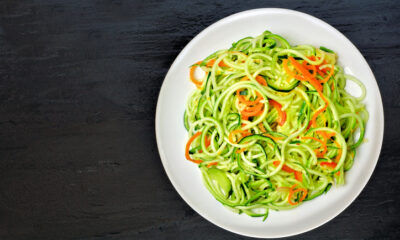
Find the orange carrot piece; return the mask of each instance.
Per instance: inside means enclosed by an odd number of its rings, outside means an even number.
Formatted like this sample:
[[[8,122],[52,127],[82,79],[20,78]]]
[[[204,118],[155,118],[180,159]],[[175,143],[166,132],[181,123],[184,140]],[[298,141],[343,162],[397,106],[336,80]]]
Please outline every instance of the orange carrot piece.
[[[295,178],[295,179],[301,182],[302,182],[303,179],[302,174],[301,172],[297,171],[294,172]]]
[[[334,142],[337,148],[338,147],[339,148],[337,156],[336,155],[335,162],[339,162],[340,159],[342,154],[342,149],[339,149],[341,148],[340,144],[336,141],[334,141]]]
[[[246,99],[242,94],[241,96],[239,88],[236,92],[236,94],[240,102],[246,105],[255,105],[260,102],[263,98],[257,91],[256,94],[257,98],[253,101],[246,100]]]
[[[299,80],[303,81],[306,79],[302,76],[298,75],[289,69],[287,63],[288,65],[288,61],[287,59],[283,59],[282,65],[286,73],[291,77]]]
[[[241,130],[237,129],[239,130],[235,130],[231,132],[230,133],[228,137],[229,141],[232,143],[237,143],[239,140],[235,142],[233,139],[233,137],[234,135],[239,133],[241,134],[241,138],[240,139],[245,137],[251,134],[246,130]]]
[[[208,164],[207,163],[207,168],[211,167],[212,166],[218,165],[218,162],[213,162]]]
[[[259,123],[258,126],[262,132],[266,132],[266,130],[263,124],[264,123]]]
[[[211,144],[211,140],[210,137],[206,136],[205,139],[205,147],[207,147]]]
[[[295,177],[295,179],[301,182],[302,180],[302,173],[299,171],[297,171],[291,168],[285,164],[282,166],[282,170],[289,173],[294,173]],[[273,164],[276,167],[278,167],[280,163],[280,161],[274,161]]]
[[[332,69],[331,67],[329,74],[322,80],[320,80],[320,83],[324,83],[328,81],[333,75],[334,71],[334,65],[332,65]]]
[[[256,106],[249,110],[248,109],[249,107],[244,110],[241,111],[241,115],[243,116],[250,117],[254,116],[258,116],[262,114],[264,107],[263,109],[264,104],[260,104]]]
[[[281,140],[285,138],[283,137],[275,137],[268,133],[265,132],[261,134],[263,134],[263,135],[268,137],[274,140],[275,141]]]
[[[264,86],[268,85],[267,84],[266,80],[261,76],[259,75],[257,75],[255,79],[256,79],[257,82]]]
[[[336,162],[320,162],[320,165],[323,166],[331,168],[336,168],[337,164]]]
[[[282,105],[277,102],[274,100],[270,99],[269,101],[269,105],[270,103],[278,112],[279,117],[280,115],[280,121],[277,123],[281,126],[285,124],[287,116],[285,111],[282,111]]]
[[[203,82],[197,80],[194,75],[195,71],[198,66],[195,65],[191,67],[190,70],[190,80],[199,88],[200,88]],[[200,61],[196,63],[197,65],[201,64],[201,61]]]
[[[191,137],[188,141],[186,145],[185,154],[186,159],[193,162],[198,164],[204,161],[200,160],[195,160],[190,157],[189,153],[190,147],[192,143],[197,137],[201,135],[201,132],[200,131],[198,132]]]
[[[303,75],[305,80],[306,80],[319,92],[323,91],[322,90],[322,86],[319,81],[318,81],[314,78],[312,76],[307,69],[306,69],[292,57],[290,55],[289,60],[298,72],[299,71]]]
[[[309,137],[305,136],[307,137],[302,137],[302,139],[307,139],[305,140],[309,139],[319,142],[321,144],[320,151],[315,152],[317,153],[317,157],[322,157],[326,154],[327,150],[327,146],[326,142],[323,141],[317,138],[311,137]]]
[[[291,189],[288,196],[288,203],[291,205],[296,205],[303,201],[305,198],[307,194],[307,189],[303,188],[299,188],[295,190],[294,189],[296,185],[293,185]],[[294,195],[298,192],[302,192],[301,198],[300,198],[298,202],[294,202],[292,201],[293,195]]]
[[[217,59],[212,59],[208,61],[206,65],[208,67],[212,67],[214,64],[216,60]],[[218,65],[218,66],[223,67],[229,67],[229,65],[226,65],[224,61],[222,60],[221,60]]]

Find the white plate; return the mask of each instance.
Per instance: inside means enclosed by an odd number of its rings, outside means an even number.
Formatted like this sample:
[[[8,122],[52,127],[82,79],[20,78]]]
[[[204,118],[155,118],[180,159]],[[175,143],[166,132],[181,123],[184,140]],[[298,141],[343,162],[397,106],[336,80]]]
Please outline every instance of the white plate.
[[[245,11],[225,18],[211,25],[195,37],[182,51],[172,65],[163,83],[158,100],[156,114],[156,135],[160,156],[166,172],[176,190],[189,205],[202,216],[211,222],[227,230],[247,236],[268,238],[290,236],[311,230],[327,222],[343,211],[361,192],[372,174],[378,159],[382,143],[384,126],[382,101],[376,81],[373,74],[366,61],[354,45],[340,32],[328,24],[312,16],[292,10],[270,8]],[[305,203],[293,210],[285,211],[271,211],[267,220],[263,223],[261,218],[252,218],[244,214],[239,215],[224,208],[203,186],[200,171],[196,165],[186,160],[184,156],[184,147],[188,137],[183,124],[183,115],[188,95],[194,89],[194,85],[189,81],[189,66],[219,49],[228,49],[232,43],[246,36],[257,36],[265,30],[269,30],[284,37],[292,44],[311,44],[315,46],[324,46],[338,52],[340,65],[345,66],[345,71],[354,75],[365,84],[367,91],[367,97],[365,101],[370,117],[366,129],[366,142],[359,147],[353,167],[346,175],[346,185],[337,188],[333,187],[327,194]],[[356,94],[357,90],[350,87],[347,91]]]

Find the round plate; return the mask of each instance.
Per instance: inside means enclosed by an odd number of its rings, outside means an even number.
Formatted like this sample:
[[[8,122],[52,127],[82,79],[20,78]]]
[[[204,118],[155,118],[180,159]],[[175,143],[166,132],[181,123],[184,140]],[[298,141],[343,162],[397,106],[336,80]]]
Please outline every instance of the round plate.
[[[190,206],[202,216],[211,222],[227,230],[246,236],[268,238],[289,236],[305,232],[320,226],[335,217],[351,204],[360,193],[370,178],[378,160],[382,143],[384,126],[382,101],[376,81],[373,74],[366,61],[358,50],[346,37],[333,27],[319,19],[303,13],[291,10],[269,8],[271,9],[258,9],[246,11],[229,16],[213,24],[201,32],[186,46],[175,60],[166,76],[159,95],[156,113],[156,135],[159,153],[167,175],[177,191]],[[284,211],[271,211],[267,220],[263,222],[261,218],[252,218],[244,214],[239,215],[228,210],[211,195],[203,185],[200,171],[196,165],[186,160],[184,156],[184,148],[188,136],[183,124],[183,115],[188,95],[195,87],[189,80],[189,66],[219,49],[228,49],[232,43],[244,37],[260,35],[265,29],[284,37],[292,44],[311,44],[315,46],[324,46],[337,52],[339,57],[339,65],[344,66],[345,72],[355,76],[365,84],[367,91],[367,97],[365,103],[370,116],[366,129],[366,141],[357,150],[356,158],[352,169],[346,173],[345,185],[340,187],[334,187],[327,193],[292,210]],[[350,84],[346,89],[356,96],[359,90]]]

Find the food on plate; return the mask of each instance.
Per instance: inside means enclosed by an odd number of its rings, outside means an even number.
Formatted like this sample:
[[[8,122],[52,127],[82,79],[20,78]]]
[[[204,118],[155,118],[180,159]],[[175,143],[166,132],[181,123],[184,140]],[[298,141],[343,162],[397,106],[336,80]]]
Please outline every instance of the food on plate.
[[[291,46],[282,36],[266,31],[259,36],[244,38],[232,44],[231,48],[218,51],[191,66],[189,73],[189,77],[196,87],[189,97],[184,114],[184,123],[189,135],[185,150],[186,159],[198,165],[203,177],[204,184],[214,198],[233,211],[255,217],[267,218],[269,210],[280,210],[291,209],[328,191],[332,185],[344,185],[346,172],[352,167],[357,148],[363,141],[368,114],[362,101],[366,95],[365,86],[356,78],[346,74],[338,62],[338,55],[330,49],[308,45]],[[358,85],[362,92],[359,97],[352,96],[345,89],[347,81],[352,81]]]

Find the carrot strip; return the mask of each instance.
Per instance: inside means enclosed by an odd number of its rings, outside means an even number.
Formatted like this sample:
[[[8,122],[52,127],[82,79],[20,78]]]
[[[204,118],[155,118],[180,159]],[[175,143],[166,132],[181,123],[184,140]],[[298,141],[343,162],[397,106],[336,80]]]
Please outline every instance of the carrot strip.
[[[205,147],[207,148],[210,144],[211,142],[209,137],[207,135],[205,138]],[[202,153],[204,151],[200,150],[199,149],[199,153]]]
[[[299,188],[295,190],[294,191],[294,187],[297,185],[293,185],[291,189],[288,196],[288,203],[291,205],[296,205],[303,201],[305,198],[307,194],[307,189],[303,188]],[[298,202],[292,202],[292,197],[298,192],[302,192],[301,198],[300,198]]]
[[[199,64],[201,64],[201,61],[200,61],[196,63],[198,65],[195,65],[190,68],[190,80],[199,88],[200,88],[203,82],[199,81],[195,78],[194,73]]]
[[[320,113],[324,112],[326,110],[326,106],[322,108],[315,113],[312,118],[310,122],[313,127],[316,127],[317,126],[316,121],[316,119]]]
[[[211,139],[207,136],[205,138],[205,147],[208,147],[211,143]]]
[[[305,136],[307,137],[302,137],[302,139],[307,139],[305,140],[309,139],[319,142],[321,145],[320,150],[319,152],[316,148],[317,152],[316,150],[317,157],[322,157],[326,154],[327,150],[327,146],[326,142],[323,141],[317,138],[311,137],[309,137]]]
[[[248,106],[243,110],[241,111],[251,112],[255,111],[257,112],[261,110],[263,108],[264,104],[263,103],[259,103],[256,105],[252,106]]]
[[[259,75],[257,75],[255,79],[256,79],[257,82],[264,86],[268,85],[267,84],[266,80],[261,76]]]
[[[316,131],[316,133],[320,135],[326,139],[327,140],[332,137],[336,135],[336,133],[332,132],[320,131]]]
[[[312,72],[312,77],[315,78],[316,76],[317,70],[315,65],[311,65],[309,64],[305,61],[304,60],[302,64],[305,69],[313,71]]]
[[[299,171],[297,171],[291,168],[285,164],[284,164],[281,169],[286,172],[290,173],[294,173],[295,177],[295,179],[301,182],[302,180],[302,173]],[[273,164],[276,167],[278,167],[280,163],[280,161],[274,161]]]
[[[298,171],[296,171],[294,172],[295,178],[295,179],[301,182],[303,181],[302,173]]]
[[[337,165],[337,163],[335,162],[320,162],[320,165],[323,166],[331,168],[335,168]]]
[[[262,132],[266,132],[266,130],[263,124],[264,123],[259,123],[258,126]]]
[[[195,160],[190,157],[189,153],[190,147],[192,143],[197,137],[201,135],[201,132],[200,131],[198,132],[191,137],[188,141],[186,145],[185,154],[186,159],[193,162],[198,164],[204,161],[200,160]]]
[[[217,59],[212,59],[208,61],[206,65],[208,67],[212,67],[214,64],[216,60]],[[218,65],[218,66],[223,67],[229,67],[229,65],[226,65],[224,61],[222,60],[221,60]]]
[[[257,108],[252,111],[247,111],[246,109],[242,111],[241,110],[241,115],[244,116],[250,117],[254,116],[258,116],[262,114],[263,110],[263,106],[265,105],[262,104],[260,105],[258,105]]]
[[[292,57],[290,55],[289,60],[298,72],[299,71],[304,77],[304,79],[308,81],[317,91],[321,92],[322,90],[322,86],[319,81],[318,81],[314,78],[312,76],[308,71],[307,69],[306,69]]]
[[[240,102],[246,105],[255,105],[260,102],[263,98],[257,91],[256,94],[257,98],[253,101],[246,100],[246,99],[242,94],[241,96],[239,88],[236,92],[236,94]]]
[[[261,76],[259,75],[258,74],[255,78],[257,82],[264,86],[268,85],[267,84],[266,80]],[[245,76],[239,81],[245,81],[250,79],[246,76]]]
[[[274,107],[275,107],[278,112],[278,114],[280,117],[280,121],[277,123],[281,126],[285,124],[287,116],[285,111],[282,111],[282,105],[277,102],[274,100],[270,99],[269,101],[269,105],[270,104]]]
[[[241,135],[241,138],[240,139],[245,137],[251,134],[246,130],[235,130],[231,132],[230,133],[228,137],[229,141],[232,143],[236,143],[240,140],[236,141],[234,141],[233,138],[234,135],[238,133],[242,134]]]
[[[275,137],[268,133],[265,132],[262,134],[274,140],[275,141],[281,140],[285,138],[283,137]]]
[[[328,81],[332,76],[334,72],[334,65],[332,65],[332,69],[331,67],[329,74],[322,80],[320,80],[320,83],[324,83]]]
[[[315,79],[317,72],[317,70],[315,65],[310,65],[311,67],[312,72],[313,70],[313,75],[312,75]]]
[[[339,162],[340,159],[342,154],[342,150],[340,144],[336,141],[334,139],[333,143],[334,142],[336,146],[337,147],[339,148],[338,153],[335,159],[335,162]]]
[[[247,148],[242,148],[237,150],[236,151],[237,155],[238,154],[245,151],[246,149]]]
[[[207,163],[207,168],[211,167],[212,166],[218,165],[218,162],[213,162],[208,164]]]
[[[306,79],[302,76],[296,74],[289,69],[287,63],[288,65],[288,61],[287,59],[283,59],[282,64],[283,67],[287,74],[293,78],[300,80],[302,80],[302,81]]]

